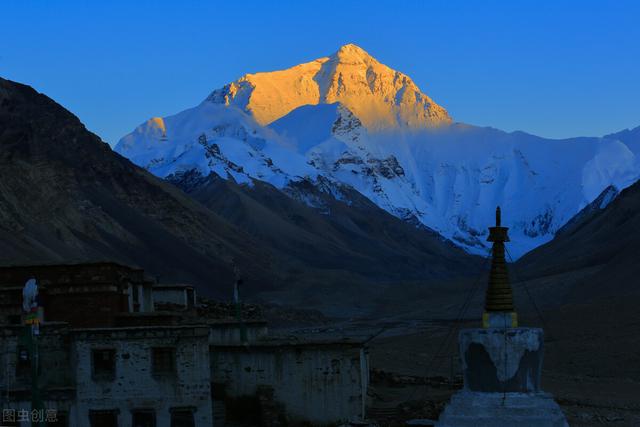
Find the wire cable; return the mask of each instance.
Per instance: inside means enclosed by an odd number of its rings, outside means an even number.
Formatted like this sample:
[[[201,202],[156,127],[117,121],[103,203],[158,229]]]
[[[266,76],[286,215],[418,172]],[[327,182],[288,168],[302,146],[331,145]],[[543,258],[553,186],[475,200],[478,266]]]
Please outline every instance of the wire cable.
[[[441,354],[445,348],[449,346],[449,343],[452,336],[455,337],[454,331],[459,330],[461,322],[478,290],[480,280],[485,277],[483,273],[486,269],[487,264],[490,259],[489,253],[491,249],[489,249],[483,258],[480,268],[480,273],[473,284],[467,292],[465,299],[454,320],[454,326],[449,329],[444,339],[441,343],[436,352],[428,362],[424,378],[425,386],[423,392],[425,397],[427,395],[429,375],[430,371],[436,371],[441,365],[435,361],[442,359]],[[419,388],[415,387],[407,400],[411,400]],[[452,353],[450,357],[454,357]]]
[[[511,271],[516,283],[521,283],[534,309],[542,324],[544,330],[550,332],[548,333],[545,332],[549,338],[548,341],[553,341],[552,338],[551,330],[548,326],[544,317],[539,307],[535,301],[527,286],[526,281],[520,281],[515,273],[516,269],[512,267]],[[515,263],[511,255],[507,249],[506,251],[508,256],[511,261],[511,265],[515,266]]]

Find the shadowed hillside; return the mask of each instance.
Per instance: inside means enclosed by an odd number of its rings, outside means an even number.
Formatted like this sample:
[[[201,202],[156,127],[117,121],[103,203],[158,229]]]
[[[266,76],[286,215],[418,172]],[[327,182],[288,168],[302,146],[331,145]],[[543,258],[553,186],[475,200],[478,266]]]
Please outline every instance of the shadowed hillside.
[[[251,188],[213,177],[195,187],[187,185],[186,177],[173,181],[191,193],[192,197],[174,186],[153,176],[114,152],[96,136],[88,131],[76,117],[45,96],[24,85],[0,79],[0,263],[11,264],[113,260],[139,266],[165,281],[192,282],[211,295],[226,296],[233,280],[232,259],[240,266],[245,278],[245,294],[281,301],[298,302],[319,306],[330,303],[335,308],[360,301],[364,311],[371,307],[369,297],[384,288],[408,281],[442,280],[470,274],[476,260],[429,230],[406,223],[387,213],[350,188],[341,189],[350,194],[350,205],[320,191],[315,194],[320,207],[313,208],[269,185],[258,183]],[[316,188],[299,189],[307,198]]]

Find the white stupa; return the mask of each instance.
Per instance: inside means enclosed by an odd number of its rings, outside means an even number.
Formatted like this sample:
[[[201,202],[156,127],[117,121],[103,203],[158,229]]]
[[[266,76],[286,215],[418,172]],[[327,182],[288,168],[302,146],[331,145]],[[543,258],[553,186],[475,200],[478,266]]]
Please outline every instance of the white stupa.
[[[499,206],[496,212],[496,227],[490,227],[489,241],[493,242],[491,270],[481,328],[460,330],[459,344],[464,380],[464,388],[453,396],[436,425],[442,427],[568,427],[564,414],[551,395],[542,391],[540,385],[543,356],[544,335],[542,329],[518,327],[518,320],[513,304],[512,291],[509,282],[505,256],[505,242],[509,241],[506,227],[501,227],[501,216]]]

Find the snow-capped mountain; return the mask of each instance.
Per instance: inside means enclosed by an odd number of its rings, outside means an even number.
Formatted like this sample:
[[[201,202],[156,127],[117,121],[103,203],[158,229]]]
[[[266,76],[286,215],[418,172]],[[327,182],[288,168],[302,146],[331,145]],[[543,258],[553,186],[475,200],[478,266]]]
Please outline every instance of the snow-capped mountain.
[[[640,177],[640,166],[637,158],[640,145],[632,132],[600,138],[546,139],[520,132],[507,133],[495,129],[450,123],[447,112],[418,90],[409,78],[381,64],[355,45],[345,45],[334,55],[283,71],[248,75],[214,92],[198,106],[167,118],[154,118],[141,125],[119,142],[115,150],[162,178],[195,170],[203,176],[212,173],[250,185],[256,180],[268,182],[313,206],[313,200],[291,190],[293,183],[304,180],[315,183],[338,198],[343,197],[340,188],[346,185],[352,187],[384,209],[400,218],[426,226],[473,253],[486,253],[486,226],[492,223],[496,204],[503,206],[505,221],[511,228],[511,255],[515,258],[552,238],[557,230],[610,186],[622,190]]]
[[[377,130],[401,127],[416,129],[428,128],[451,123],[451,119],[445,109],[435,103],[417,87],[409,77],[382,64],[356,45],[348,44],[341,47],[335,54],[280,71],[248,74],[212,93],[206,100],[215,103],[237,107],[251,114],[259,124],[266,125],[280,118],[300,106],[341,102],[362,121],[369,130]]]

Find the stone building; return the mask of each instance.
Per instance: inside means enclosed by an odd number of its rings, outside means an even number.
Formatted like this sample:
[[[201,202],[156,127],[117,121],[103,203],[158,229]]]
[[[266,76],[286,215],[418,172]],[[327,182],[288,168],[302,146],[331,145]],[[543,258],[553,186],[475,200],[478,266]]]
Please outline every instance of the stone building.
[[[14,414],[15,420],[5,419],[3,425],[31,425],[21,416],[30,411],[34,394],[32,366],[38,366],[36,391],[45,409],[55,413],[59,426],[123,426],[146,427],[221,426],[250,421],[256,425],[265,425],[281,419],[305,421],[321,425],[357,418],[362,414],[368,383],[367,355],[362,343],[350,341],[311,341],[275,338],[269,335],[266,322],[256,318],[239,322],[231,316],[208,315],[198,306],[194,288],[187,285],[157,285],[140,270],[112,263],[0,268],[0,404],[4,415]],[[30,277],[38,279],[42,307],[40,333],[37,337],[37,353],[31,350],[21,315],[21,285]]]

